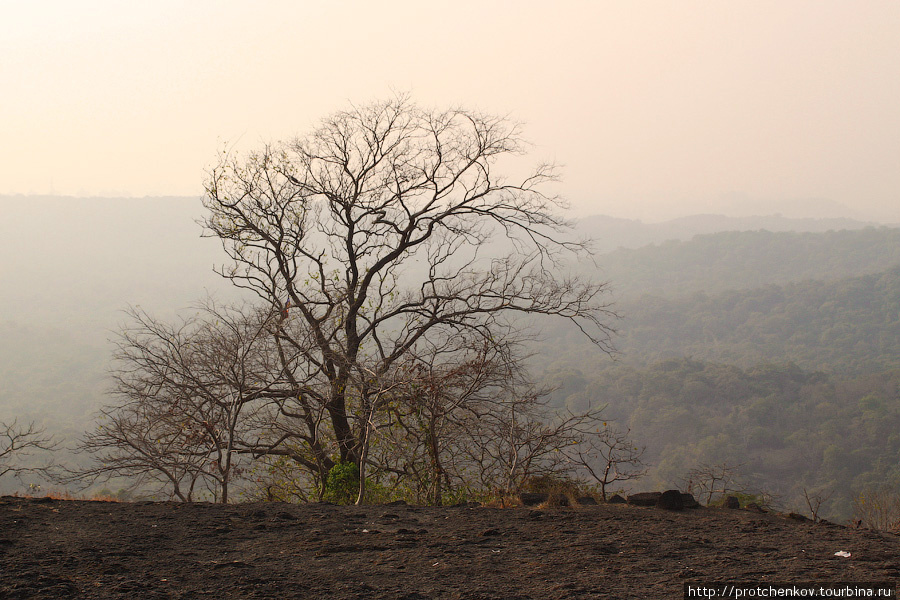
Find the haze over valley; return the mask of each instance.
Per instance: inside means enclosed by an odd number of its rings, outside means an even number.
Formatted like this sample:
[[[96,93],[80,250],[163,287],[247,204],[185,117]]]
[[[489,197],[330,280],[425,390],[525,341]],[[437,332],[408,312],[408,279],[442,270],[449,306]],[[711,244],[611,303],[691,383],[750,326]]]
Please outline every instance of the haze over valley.
[[[898,396],[900,369],[900,229],[848,220],[729,217],[704,215],[651,224],[606,217],[586,217],[577,222],[576,235],[591,235],[601,245],[593,266],[578,265],[586,275],[611,281],[618,314],[615,362],[590,344],[574,329],[536,321],[541,337],[533,346],[532,369],[553,389],[553,403],[575,409],[604,405],[607,417],[630,426],[635,442],[647,446],[653,467],[643,486],[673,485],[694,465],[726,458],[746,466],[746,478],[796,504],[802,487],[831,486],[838,490],[831,508],[836,515],[849,516],[851,492],[864,484],[896,478],[898,445],[892,434],[882,439],[855,430],[837,433],[878,410],[879,431],[900,424]],[[0,418],[34,420],[71,444],[94,423],[97,409],[108,402],[110,355],[128,306],[137,306],[164,320],[192,315],[206,294],[226,303],[243,297],[212,270],[223,259],[219,241],[202,237],[196,220],[202,209],[198,198],[95,199],[8,196],[0,199],[6,214],[0,252],[17,260],[5,263],[3,277],[8,284],[2,298]],[[823,470],[822,463],[843,454],[855,466]],[[800,439],[805,453],[815,446],[818,456],[789,456]],[[702,428],[689,434],[681,423],[689,413]],[[776,405],[797,417],[773,420]],[[53,243],[29,243],[34,231]],[[20,490],[21,482],[3,481],[6,491]]]
[[[860,494],[886,493],[900,505],[900,242],[900,3],[824,1],[589,3],[423,3],[161,2],[144,5],[97,0],[9,6],[0,22],[4,117],[0,122],[0,436],[32,422],[59,443],[54,452],[25,453],[18,472],[0,444],[0,492],[64,488],[127,498],[362,502],[366,498],[436,504],[491,500],[562,487],[596,495],[677,488],[792,510],[843,521],[857,516]],[[605,448],[615,455],[605,471],[593,468]],[[38,467],[50,456],[56,464],[51,478]]]

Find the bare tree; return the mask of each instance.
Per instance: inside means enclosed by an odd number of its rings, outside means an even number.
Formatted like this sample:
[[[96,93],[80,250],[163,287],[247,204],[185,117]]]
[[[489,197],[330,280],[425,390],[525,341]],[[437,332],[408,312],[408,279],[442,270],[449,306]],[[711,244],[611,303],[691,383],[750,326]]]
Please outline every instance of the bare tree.
[[[711,502],[714,496],[725,496],[730,493],[741,492],[746,488],[739,482],[739,472],[742,465],[736,465],[724,463],[713,465],[702,464],[698,467],[689,471],[685,479],[686,492],[705,495],[705,501],[707,505]]]
[[[610,485],[638,479],[646,474],[647,468],[642,459],[646,448],[635,445],[630,436],[630,429],[622,431],[606,422],[602,422],[602,427],[595,433],[589,434],[581,444],[577,444],[573,449],[567,450],[578,470],[585,472],[600,485],[602,500],[607,501],[607,489]]]
[[[184,426],[182,418],[174,411],[167,410],[158,405],[138,400],[103,409],[96,429],[87,432],[77,447],[78,452],[92,453],[94,461],[93,466],[68,472],[62,479],[63,483],[81,482],[87,485],[117,477],[131,478],[131,488],[140,488],[150,493],[163,493],[168,497],[187,502],[193,501],[197,484],[203,480],[208,455],[193,444],[194,431]]]
[[[0,477],[9,474],[17,477],[27,474],[37,474],[46,475],[51,466],[47,465],[36,466],[25,464],[22,459],[32,455],[36,451],[53,451],[58,445],[52,436],[46,434],[44,429],[37,427],[33,421],[27,425],[18,425],[17,419],[10,423],[0,422]]]
[[[597,410],[580,413],[556,410],[548,405],[546,391],[529,387],[522,382],[508,386],[503,396],[481,413],[473,415],[467,424],[468,435],[464,449],[478,477],[478,487],[505,495],[516,493],[531,479],[546,477],[553,478],[574,472],[573,463],[567,451],[583,443],[589,432],[597,428],[601,413]]]
[[[513,339],[494,337],[488,339],[461,331],[459,335],[430,340],[407,358],[404,369],[406,382],[392,395],[390,410],[384,415],[386,422],[381,430],[387,443],[381,445],[380,460],[381,470],[405,481],[410,486],[418,501],[436,505],[442,504],[444,493],[465,487],[467,466],[464,449],[470,440],[473,417],[498,405],[497,398],[502,394],[513,371],[517,366],[511,353]]]
[[[131,323],[121,332],[113,375],[115,387],[112,393],[123,401],[102,411],[104,418],[97,429],[87,434],[78,448],[96,454],[96,465],[74,475],[87,481],[124,475],[136,478],[139,484],[160,486],[182,501],[191,501],[201,486],[218,501],[229,502],[231,482],[241,475],[245,461],[240,457],[257,452],[271,432],[270,421],[275,411],[268,409],[272,396],[281,397],[294,391],[278,374],[282,364],[273,357],[271,327],[280,318],[248,307],[219,308],[209,302],[194,317],[174,326],[160,322],[137,310],[130,311]]]
[[[465,332],[479,332],[488,340],[492,326],[508,327],[510,317],[520,314],[555,316],[576,324],[601,350],[610,351],[610,307],[604,302],[606,285],[564,275],[563,257],[584,252],[584,245],[566,240],[566,223],[553,212],[564,204],[541,190],[557,177],[552,165],[542,165],[518,182],[507,181],[496,173],[497,160],[523,152],[518,126],[500,118],[463,110],[427,111],[399,99],[336,113],[306,138],[267,147],[241,158],[225,153],[206,181],[207,232],[221,239],[231,261],[219,271],[238,286],[252,291],[284,318],[275,335],[283,364],[278,376],[288,380],[294,393],[281,399],[281,433],[267,449],[270,456],[292,451],[299,465],[323,475],[335,462],[329,458],[329,443],[335,444],[334,459],[359,465],[370,443],[374,413],[389,410],[387,390],[410,357],[427,351],[429,343]],[[485,256],[491,235],[502,235],[515,249],[506,256]],[[302,451],[286,450],[288,439],[299,444]]]
[[[572,447],[581,447],[599,424],[599,410],[578,414],[556,410],[548,405],[545,392],[530,385],[516,350],[516,337],[502,336],[489,338],[453,336],[410,358],[406,371],[406,382],[393,393],[388,402],[390,410],[382,414],[380,423],[375,428],[375,473],[408,491],[419,503],[440,504],[446,495],[465,494],[509,495],[519,491],[528,481],[542,477],[563,477],[574,473],[576,463],[571,459]]]

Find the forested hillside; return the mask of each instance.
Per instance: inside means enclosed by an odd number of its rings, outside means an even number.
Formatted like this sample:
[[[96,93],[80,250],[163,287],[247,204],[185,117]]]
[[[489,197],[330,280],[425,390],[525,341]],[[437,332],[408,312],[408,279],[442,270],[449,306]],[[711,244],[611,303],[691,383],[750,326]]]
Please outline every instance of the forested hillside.
[[[647,460],[652,467],[647,488],[681,485],[689,469],[702,465],[728,464],[736,466],[740,481],[750,492],[774,492],[783,508],[804,509],[803,490],[831,496],[822,513],[844,518],[850,517],[852,496],[869,484],[900,483],[900,370],[847,377],[803,370],[793,363],[766,364],[747,369],[688,359],[672,359],[644,368],[613,366],[591,373],[565,369],[549,374],[548,380],[557,385],[553,400],[575,410],[589,406],[604,406],[609,418],[629,427],[636,442],[647,446]]]
[[[900,367],[900,266],[883,272],[829,281],[820,280],[731,291],[711,295],[701,292],[673,299],[647,295],[627,304],[619,346],[625,358],[645,364],[671,356],[687,356],[748,367],[766,361],[792,361],[806,369],[858,374]]]
[[[900,485],[900,307],[900,230],[883,228],[813,234],[754,232],[717,234],[605,255],[600,262],[617,265],[619,352],[614,363],[582,341],[575,329],[545,327],[534,360],[535,368],[543,368],[555,402],[573,409],[604,406],[609,418],[630,429],[636,443],[647,445],[651,479],[643,487],[682,485],[688,471],[703,464],[737,464],[747,488],[778,494],[783,508],[805,509],[804,491],[831,496],[822,511],[836,519],[850,518],[852,497],[867,485]]]
[[[35,420],[42,424],[67,427],[71,426],[70,433],[78,433],[86,422],[92,417],[98,401],[108,386],[105,381],[109,358],[108,349],[105,345],[88,343],[73,336],[64,330],[39,328],[0,322],[0,380],[3,384],[0,388],[1,421],[10,421],[15,418]]]

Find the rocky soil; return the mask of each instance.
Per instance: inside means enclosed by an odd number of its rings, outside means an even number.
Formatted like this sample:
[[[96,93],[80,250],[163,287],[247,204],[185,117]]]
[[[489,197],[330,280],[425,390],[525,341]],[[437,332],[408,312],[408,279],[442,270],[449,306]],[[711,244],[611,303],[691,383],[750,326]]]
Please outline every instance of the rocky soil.
[[[256,599],[319,598],[350,599],[386,598],[412,600],[439,599],[681,598],[685,582],[896,582],[900,577],[900,537],[860,529],[795,520],[769,513],[707,508],[679,511],[618,505],[550,509],[457,507],[431,508],[400,505],[353,507],[327,505],[241,504],[228,506],[161,502],[115,503],[6,497],[0,498],[0,598]],[[851,553],[849,557],[834,556],[839,550]]]

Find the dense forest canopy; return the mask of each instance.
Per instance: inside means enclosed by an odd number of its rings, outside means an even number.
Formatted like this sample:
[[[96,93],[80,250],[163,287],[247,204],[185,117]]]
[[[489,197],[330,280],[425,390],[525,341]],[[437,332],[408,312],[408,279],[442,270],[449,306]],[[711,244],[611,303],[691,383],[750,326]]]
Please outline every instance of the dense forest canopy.
[[[862,374],[900,367],[900,266],[882,272],[828,281],[814,280],[709,294],[703,291],[674,297],[647,295],[619,303],[625,319],[620,323],[617,345],[620,363],[646,365],[669,358],[684,356],[747,367],[766,362],[792,361],[805,369],[847,374]],[[600,364],[599,357],[579,342],[573,332],[562,328],[547,328],[541,354],[549,356],[549,348],[560,348],[551,364],[557,367],[567,365],[589,370]]]

